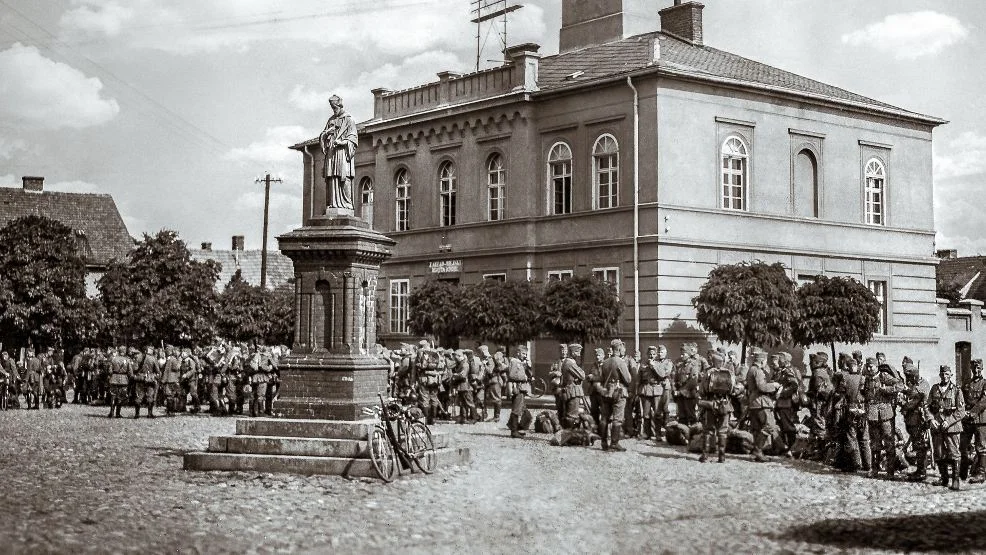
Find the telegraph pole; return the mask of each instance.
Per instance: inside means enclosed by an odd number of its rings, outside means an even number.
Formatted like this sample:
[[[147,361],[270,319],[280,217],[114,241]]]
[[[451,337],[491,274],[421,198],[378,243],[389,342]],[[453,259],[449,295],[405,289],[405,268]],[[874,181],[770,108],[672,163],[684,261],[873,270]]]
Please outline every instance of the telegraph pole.
[[[268,171],[265,176],[256,178],[255,183],[265,183],[265,189],[262,248],[261,269],[261,278],[260,287],[266,290],[267,258],[268,230],[270,187],[271,183],[282,183],[282,179],[278,177],[273,178]]]

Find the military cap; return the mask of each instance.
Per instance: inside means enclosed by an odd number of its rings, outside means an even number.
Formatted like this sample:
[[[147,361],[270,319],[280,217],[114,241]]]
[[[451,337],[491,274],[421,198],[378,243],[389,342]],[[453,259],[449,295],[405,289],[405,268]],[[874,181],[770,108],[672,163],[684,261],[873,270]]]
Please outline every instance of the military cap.
[[[886,357],[885,353],[881,352],[877,352],[876,355],[875,355],[877,359],[881,358],[881,357],[885,359]]]
[[[859,363],[855,358],[849,357],[845,360],[844,364],[848,366],[857,367],[858,367]]]
[[[567,348],[570,352],[573,351],[582,351],[583,349],[582,345],[577,343],[573,343],[568,345],[567,344]]]
[[[425,339],[423,339],[418,342],[418,346],[423,348],[427,348],[431,346],[430,345],[429,342]]]
[[[595,349],[595,353],[598,357],[598,355],[603,355],[604,357],[606,353],[605,350],[602,348],[597,348]]]
[[[971,362],[972,367],[982,369],[983,367],[983,363],[982,359],[973,359]]]
[[[657,352],[658,350],[658,348],[654,346],[648,346],[647,349],[648,352]]]
[[[470,349],[462,349],[461,351],[463,355],[469,356],[473,356],[474,352]]]
[[[490,355],[489,350],[487,345],[481,345],[477,348],[481,356],[485,357],[489,357]]]
[[[903,365],[903,374],[910,376],[919,376],[919,370],[915,364],[908,362]]]
[[[780,351],[779,356],[781,360],[787,363],[791,363],[793,361],[793,357],[790,353],[786,352],[781,352]]]
[[[724,357],[720,353],[716,352],[712,352],[709,362],[718,367],[722,365],[725,361]]]
[[[614,347],[622,346],[624,343],[621,339],[617,338],[615,339],[614,339],[610,342],[610,346],[616,348]]]
[[[761,349],[757,349],[752,352],[753,359],[754,358],[758,360],[766,360],[767,358],[767,352]]]
[[[855,350],[852,352],[852,356],[855,358],[857,358],[862,359],[863,357],[862,352],[859,350]]]
[[[522,353],[526,354],[528,353],[528,349],[525,345],[521,345],[517,347],[516,352],[518,353]]]
[[[939,371],[942,372],[947,372],[951,373],[952,371],[951,367],[948,365],[941,365]]]
[[[913,362],[913,360],[908,356],[904,356],[902,361],[902,365],[905,364],[912,364]]]
[[[875,357],[868,357],[865,359],[865,363],[871,365],[876,365],[877,361]]]

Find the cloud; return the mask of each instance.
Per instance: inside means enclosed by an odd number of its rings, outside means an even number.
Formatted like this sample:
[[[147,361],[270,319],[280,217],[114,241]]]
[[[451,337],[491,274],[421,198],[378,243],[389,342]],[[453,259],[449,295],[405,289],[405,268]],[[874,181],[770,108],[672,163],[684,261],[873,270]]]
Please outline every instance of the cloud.
[[[12,158],[15,153],[27,150],[27,143],[22,139],[11,137],[0,136],[0,160],[4,160]]]
[[[70,39],[104,38],[117,36],[136,46],[184,55],[228,49],[243,50],[262,42],[303,41],[326,47],[368,47],[394,54],[414,53],[434,48],[438,45],[463,44],[470,35],[468,3],[456,6],[463,25],[449,26],[449,5],[431,0],[389,0],[385,2],[366,2],[362,0],[336,0],[330,3],[319,0],[292,0],[289,11],[272,8],[270,0],[243,0],[204,3],[197,0],[137,0],[129,13],[115,0],[76,0],[77,7],[67,12],[60,21],[63,35]]]
[[[936,180],[949,179],[986,173],[986,137],[975,132],[968,131],[953,139],[943,146],[939,143],[935,144],[934,163],[934,176]]]
[[[455,53],[439,50],[420,53],[404,59],[398,63],[386,63],[370,71],[362,73],[353,80],[331,90],[315,90],[302,85],[296,85],[289,96],[290,103],[299,109],[311,111],[323,111],[328,116],[327,98],[334,93],[344,99],[346,110],[358,121],[369,119],[373,114],[373,96],[369,93],[372,89],[380,87],[398,90],[437,81],[437,73],[444,70],[459,71],[467,70],[466,65]]]
[[[119,105],[115,99],[101,97],[102,83],[98,78],[86,77],[83,73],[66,64],[53,61],[41,55],[37,48],[16,43],[0,53],[0,75],[4,76],[0,82],[0,120],[21,128],[40,129],[83,128],[102,124],[114,118],[119,112]]]
[[[106,193],[99,185],[79,180],[73,180],[71,181],[63,181],[50,184],[46,183],[44,186],[45,191],[60,192],[83,193]]]
[[[270,212],[278,212],[287,211],[291,214],[300,213],[301,205],[300,187],[283,184],[277,186],[286,188],[282,191],[275,191],[273,184],[270,196]],[[236,209],[252,212],[262,211],[264,204],[264,195],[263,188],[259,186],[260,190],[248,192],[238,196],[232,207]]]
[[[279,126],[267,129],[264,139],[251,143],[245,147],[235,148],[226,154],[226,159],[248,164],[256,164],[263,168],[265,164],[289,162],[297,162],[299,154],[288,147],[292,145],[315,136],[318,133],[301,126]]]
[[[842,35],[841,42],[854,46],[871,46],[882,52],[893,54],[897,59],[910,60],[923,56],[936,54],[945,48],[966,39],[970,31],[955,17],[931,11],[919,11],[889,15],[879,22],[872,23],[861,29]]]

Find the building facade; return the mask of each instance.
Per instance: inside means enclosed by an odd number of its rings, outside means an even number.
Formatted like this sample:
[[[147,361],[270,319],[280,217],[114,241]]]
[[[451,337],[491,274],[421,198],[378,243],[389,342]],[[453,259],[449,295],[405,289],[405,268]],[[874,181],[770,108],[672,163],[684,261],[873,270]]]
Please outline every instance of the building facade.
[[[374,90],[374,118],[362,124],[355,182],[358,211],[398,242],[394,257],[383,265],[379,282],[380,338],[390,344],[407,341],[407,298],[418,282],[433,278],[469,283],[484,279],[549,280],[590,273],[615,283],[627,307],[620,333],[633,347],[665,343],[674,353],[683,341],[717,343],[699,328],[691,301],[715,265],[756,260],[783,263],[793,280],[804,281],[818,274],[851,276],[870,286],[884,305],[880,332],[866,350],[927,360],[922,368],[938,367],[940,310],[935,295],[932,132],[943,120],[911,112],[707,46],[703,44],[702,3],[677,1],[654,20],[660,31],[624,37],[622,2],[615,0],[588,3],[565,0],[559,54],[542,57],[534,43],[507,48],[505,65],[469,74],[438,73],[438,81],[402,91]],[[316,140],[293,146],[304,153],[306,223],[324,204],[315,184],[322,161]],[[548,340],[535,342],[535,360],[543,366],[557,353]]]

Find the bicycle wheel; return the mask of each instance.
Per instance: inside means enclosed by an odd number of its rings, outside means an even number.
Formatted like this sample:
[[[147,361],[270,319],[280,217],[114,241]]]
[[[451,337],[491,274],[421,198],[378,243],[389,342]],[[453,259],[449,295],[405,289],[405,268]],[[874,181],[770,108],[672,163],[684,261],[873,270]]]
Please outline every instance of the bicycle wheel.
[[[415,421],[410,424],[407,437],[407,449],[415,465],[423,472],[427,474],[433,473],[437,467],[437,456],[434,445],[433,438],[429,429],[425,424]]]
[[[531,398],[539,398],[545,394],[546,388],[546,383],[544,379],[540,378],[536,378],[531,381]]]
[[[377,425],[373,429],[368,439],[368,447],[371,461],[379,477],[386,482],[391,482],[398,476],[399,470],[394,449],[383,426]]]

